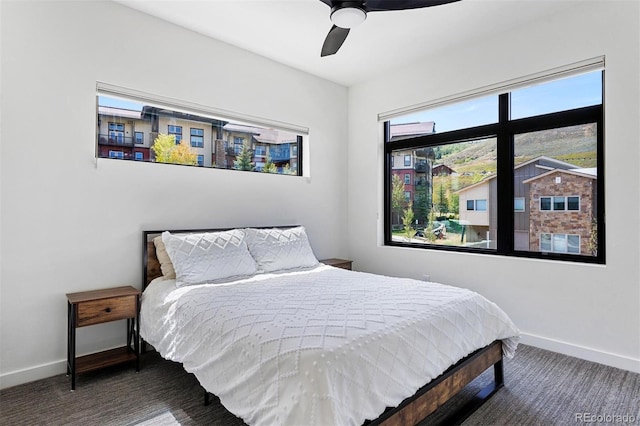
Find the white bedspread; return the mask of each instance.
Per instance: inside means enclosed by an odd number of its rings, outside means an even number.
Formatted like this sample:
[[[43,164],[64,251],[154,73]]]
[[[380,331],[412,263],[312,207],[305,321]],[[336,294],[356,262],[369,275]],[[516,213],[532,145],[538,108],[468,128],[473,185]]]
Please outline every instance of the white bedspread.
[[[311,270],[278,274],[266,274],[225,284],[208,284],[176,288],[174,280],[157,279],[144,291],[141,312],[141,334],[164,358],[183,363],[185,370],[194,374],[206,389],[219,397],[225,407],[251,425],[360,425],[367,419],[377,418],[388,406],[395,406],[463,357],[497,339],[503,339],[504,356],[512,357],[517,344],[519,331],[503,311],[480,295],[465,289],[408,279],[393,278],[344,270],[327,266],[320,266]]]

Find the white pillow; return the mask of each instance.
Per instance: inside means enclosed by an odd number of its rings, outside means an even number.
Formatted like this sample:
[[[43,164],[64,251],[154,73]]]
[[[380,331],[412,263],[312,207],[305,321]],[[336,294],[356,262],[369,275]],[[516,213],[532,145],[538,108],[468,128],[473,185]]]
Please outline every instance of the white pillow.
[[[319,263],[310,246],[304,227],[300,226],[299,227],[280,229],[276,228],[264,229],[246,228],[247,244],[250,252],[257,263],[259,269],[265,272],[271,272],[281,270],[312,267],[318,265]]]
[[[248,250],[245,240],[245,231],[237,229],[227,231],[204,233],[182,234],[171,234],[165,231],[161,236],[176,272],[176,285],[180,286],[214,281],[231,277],[254,275],[258,270],[255,262]]]

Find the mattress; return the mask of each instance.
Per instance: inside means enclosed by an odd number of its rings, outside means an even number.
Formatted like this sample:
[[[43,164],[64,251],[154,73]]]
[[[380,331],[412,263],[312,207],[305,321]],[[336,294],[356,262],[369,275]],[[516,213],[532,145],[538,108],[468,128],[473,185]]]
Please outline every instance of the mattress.
[[[387,407],[394,407],[465,356],[497,339],[503,340],[503,353],[507,358],[513,356],[518,340],[519,330],[502,310],[482,296],[469,290],[435,283],[363,273],[322,265],[309,270],[260,275],[229,282],[203,284],[177,288],[174,280],[159,278],[153,281],[142,295],[141,334],[164,358],[182,363],[186,371],[194,374],[205,389],[217,396],[225,407],[250,425],[360,425],[367,419],[378,418]]]

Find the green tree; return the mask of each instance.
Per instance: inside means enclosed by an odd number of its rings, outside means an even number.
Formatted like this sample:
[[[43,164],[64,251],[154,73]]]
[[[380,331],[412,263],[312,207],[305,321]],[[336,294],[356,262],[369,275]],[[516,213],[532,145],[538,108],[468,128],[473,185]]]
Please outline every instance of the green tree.
[[[391,196],[392,200],[392,213],[396,213],[399,218],[400,214],[405,203],[404,186],[404,182],[400,176],[395,173],[392,178],[392,192]]]
[[[438,200],[436,204],[438,210],[441,216],[445,213],[449,212],[449,201],[447,197],[446,190],[442,181],[440,183],[438,194]]]
[[[247,142],[245,141],[242,149],[235,159],[234,164],[234,168],[238,170],[250,171],[254,171],[256,165],[252,161],[253,154],[249,147]]]
[[[265,164],[262,170],[262,172],[267,173],[277,173],[277,169],[276,165],[272,162],[270,154],[268,149],[267,148],[267,153],[266,160]]]
[[[410,201],[407,206],[403,211],[402,221],[404,226],[404,232],[406,237],[408,241],[415,236],[416,232],[413,228],[414,215],[413,208],[413,203]]]
[[[175,140],[175,135],[169,135],[160,133],[154,141],[152,149],[155,155],[155,161],[161,163],[165,163],[191,165],[197,165],[197,153],[191,148],[187,142],[183,140],[180,144],[176,145]]]

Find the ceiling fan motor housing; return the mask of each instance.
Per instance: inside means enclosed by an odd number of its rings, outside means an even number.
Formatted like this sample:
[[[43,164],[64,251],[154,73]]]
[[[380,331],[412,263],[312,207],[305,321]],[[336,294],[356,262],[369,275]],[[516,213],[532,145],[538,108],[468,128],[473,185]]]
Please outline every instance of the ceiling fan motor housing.
[[[330,18],[333,24],[342,28],[352,28],[360,24],[365,21],[367,14],[363,4],[361,2],[349,1],[344,1],[332,6]]]

